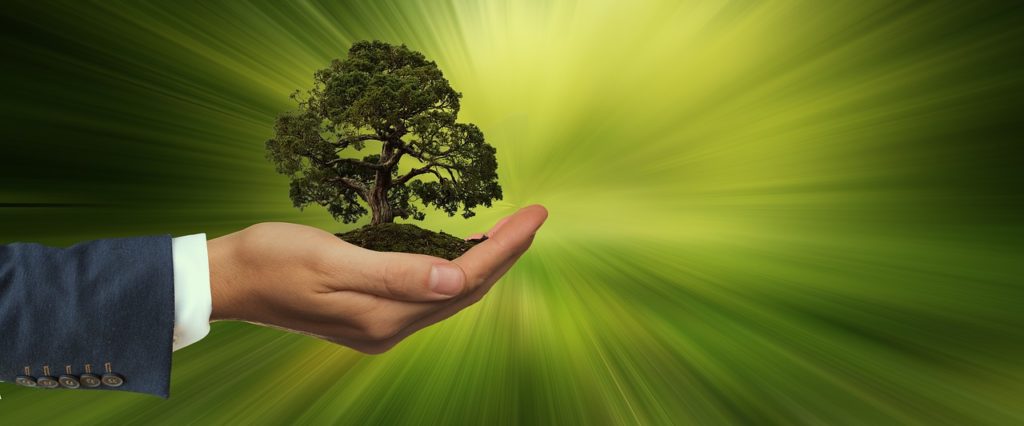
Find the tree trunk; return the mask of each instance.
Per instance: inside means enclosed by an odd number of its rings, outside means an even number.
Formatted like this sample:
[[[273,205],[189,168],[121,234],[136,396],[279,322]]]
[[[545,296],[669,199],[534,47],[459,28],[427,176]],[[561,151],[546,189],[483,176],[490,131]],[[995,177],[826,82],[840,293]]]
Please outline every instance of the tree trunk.
[[[375,225],[385,223],[392,223],[394,220],[394,215],[387,199],[387,191],[383,186],[378,184],[372,189],[368,203],[372,212],[372,217],[371,224]]]
[[[375,173],[375,180],[373,188],[370,191],[368,203],[372,212],[371,224],[375,225],[385,223],[392,223],[394,220],[394,213],[388,201],[388,191],[392,184],[391,169],[385,170],[377,170]],[[384,163],[394,154],[394,150],[389,143],[385,143],[382,152],[380,162]]]

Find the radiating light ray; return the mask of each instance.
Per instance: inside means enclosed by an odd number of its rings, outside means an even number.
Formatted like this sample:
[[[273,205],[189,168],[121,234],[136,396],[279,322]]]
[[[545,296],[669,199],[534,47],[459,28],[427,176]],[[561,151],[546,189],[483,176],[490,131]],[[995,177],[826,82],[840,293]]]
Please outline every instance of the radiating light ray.
[[[533,247],[480,304],[416,334],[387,354],[372,357],[310,338],[240,323],[217,323],[205,341],[175,354],[172,399],[94,392],[39,392],[1,386],[0,417],[18,423],[230,423],[712,424],[727,423],[887,424],[1010,424],[1024,422],[1024,318],[1021,135],[1023,9],[1017,4],[769,1],[452,1],[195,3],[12,4],[0,13],[1,87],[0,203],[84,203],[89,207],[0,209],[0,239],[65,244],[91,238],[157,233],[221,235],[259,221],[278,220],[344,230],[321,209],[295,210],[287,197],[287,182],[263,156],[274,116],[294,106],[287,95],[312,83],[312,74],[361,38],[403,43],[435,60],[464,99],[461,120],[478,124],[497,151],[505,199],[468,221],[430,212],[423,226],[461,235],[479,232],[526,203],[543,202],[552,214]]]

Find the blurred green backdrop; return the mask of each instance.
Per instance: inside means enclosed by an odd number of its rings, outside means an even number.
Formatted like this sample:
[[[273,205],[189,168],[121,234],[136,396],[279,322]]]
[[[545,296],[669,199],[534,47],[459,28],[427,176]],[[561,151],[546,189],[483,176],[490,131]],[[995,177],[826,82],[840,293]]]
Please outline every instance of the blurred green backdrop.
[[[852,1],[473,1],[327,2],[6,2],[0,14],[0,242],[31,241],[62,245],[93,238],[162,233],[222,235],[259,221],[289,221],[344,231],[319,207],[300,212],[289,205],[286,182],[263,157],[274,115],[292,107],[289,92],[310,86],[313,73],[362,38],[404,43],[437,61],[456,89],[464,93],[462,120],[477,123],[497,150],[505,201],[469,220],[431,213],[425,226],[459,234],[478,232],[525,203],[543,203],[552,212],[534,247],[481,304],[413,336],[385,355],[369,356],[313,339],[239,323],[216,323],[209,338],[175,354],[171,400],[119,393],[27,390],[0,384],[0,423],[229,423],[712,424],[716,423],[995,424],[1024,423],[1024,168],[1021,145],[1024,140],[1024,12],[1020,3]]]

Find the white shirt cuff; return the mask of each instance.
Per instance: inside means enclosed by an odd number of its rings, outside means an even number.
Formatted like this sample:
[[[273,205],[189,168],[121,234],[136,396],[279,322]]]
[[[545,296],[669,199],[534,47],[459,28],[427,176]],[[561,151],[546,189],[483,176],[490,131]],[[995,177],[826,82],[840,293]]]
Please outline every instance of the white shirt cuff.
[[[202,233],[172,239],[172,246],[175,304],[175,316],[173,336],[173,352],[181,349],[204,338],[209,333],[210,327],[209,323],[212,310],[212,304],[206,235]]]

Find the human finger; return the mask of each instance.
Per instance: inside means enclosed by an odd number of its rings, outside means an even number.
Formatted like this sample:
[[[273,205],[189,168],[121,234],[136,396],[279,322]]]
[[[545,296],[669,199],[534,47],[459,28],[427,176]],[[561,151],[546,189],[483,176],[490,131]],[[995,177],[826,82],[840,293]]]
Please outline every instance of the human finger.
[[[462,293],[466,286],[466,276],[459,265],[441,258],[419,254],[392,252],[380,252],[360,248],[346,252],[334,270],[338,276],[327,278],[333,282],[332,289],[357,291],[396,300],[417,302],[444,300]]]
[[[534,235],[547,218],[549,212],[541,205],[532,205],[523,208],[507,218],[501,226],[495,226],[496,230],[492,230],[489,239],[480,243],[452,262],[460,266],[466,277],[466,291],[471,291],[481,286],[501,267],[511,260],[525,251]]]

